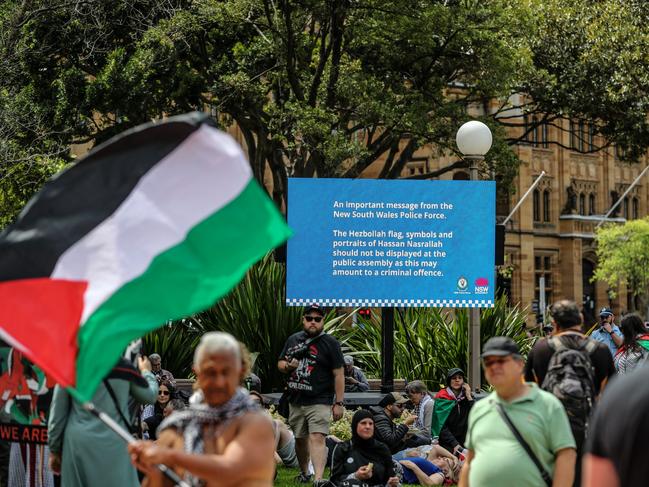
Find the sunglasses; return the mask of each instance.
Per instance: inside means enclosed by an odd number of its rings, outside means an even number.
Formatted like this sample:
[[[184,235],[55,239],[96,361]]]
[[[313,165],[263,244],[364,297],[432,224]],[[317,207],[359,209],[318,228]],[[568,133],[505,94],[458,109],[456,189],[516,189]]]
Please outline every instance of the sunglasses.
[[[164,391],[160,390],[159,392],[158,390],[158,395],[166,395],[164,396],[170,395],[170,392],[168,391]]]
[[[511,360],[511,356],[505,356],[507,357],[495,358],[491,359],[482,361],[485,368],[488,368],[494,365],[501,365]]]
[[[308,315],[310,316],[304,316],[304,319],[308,322],[312,321],[318,323],[320,323],[321,322],[323,318],[320,316],[314,316]]]

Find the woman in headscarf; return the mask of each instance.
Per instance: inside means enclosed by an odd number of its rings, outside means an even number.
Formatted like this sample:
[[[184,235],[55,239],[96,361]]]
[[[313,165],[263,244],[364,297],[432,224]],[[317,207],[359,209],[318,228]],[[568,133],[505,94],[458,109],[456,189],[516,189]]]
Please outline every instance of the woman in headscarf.
[[[362,486],[386,486],[395,487],[399,485],[399,478],[395,476],[391,453],[387,446],[374,438],[374,423],[372,413],[365,410],[358,410],[353,416],[351,425],[352,433],[352,439],[337,445],[334,449],[330,481],[337,486],[351,487]]]
[[[618,374],[626,374],[635,368],[641,363],[646,362],[649,355],[649,335],[642,319],[637,314],[631,314],[623,317],[620,327],[624,340],[623,344],[618,350],[614,358],[614,363]]]

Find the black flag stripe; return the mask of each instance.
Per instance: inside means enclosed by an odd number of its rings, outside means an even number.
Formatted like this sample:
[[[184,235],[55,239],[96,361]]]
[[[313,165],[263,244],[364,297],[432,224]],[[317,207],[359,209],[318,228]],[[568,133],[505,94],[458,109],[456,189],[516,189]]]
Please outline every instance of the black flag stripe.
[[[169,154],[204,123],[210,123],[208,116],[199,112],[168,118],[165,122],[142,125],[116,136],[93,150],[73,166],[53,177],[25,207],[15,223],[0,234],[0,282],[18,279],[49,277],[61,255],[70,247],[115,212],[145,174],[162,159]]]

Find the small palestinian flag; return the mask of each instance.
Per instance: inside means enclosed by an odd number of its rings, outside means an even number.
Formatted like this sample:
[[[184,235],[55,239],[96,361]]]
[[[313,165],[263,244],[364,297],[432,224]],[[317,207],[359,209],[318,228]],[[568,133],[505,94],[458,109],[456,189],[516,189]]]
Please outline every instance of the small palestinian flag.
[[[252,264],[291,235],[284,219],[255,180],[240,147],[230,136],[213,128],[204,114],[191,114],[133,128],[98,147],[75,165],[54,177],[27,205],[15,223],[0,234],[0,335],[49,373],[61,385],[76,389],[77,397],[89,401],[101,379],[110,371],[129,342],[173,319],[177,319],[205,309],[235,286]]]
[[[446,388],[441,390],[435,395],[431,427],[431,436],[439,436],[442,429],[445,423],[456,404],[456,399],[450,394]]]

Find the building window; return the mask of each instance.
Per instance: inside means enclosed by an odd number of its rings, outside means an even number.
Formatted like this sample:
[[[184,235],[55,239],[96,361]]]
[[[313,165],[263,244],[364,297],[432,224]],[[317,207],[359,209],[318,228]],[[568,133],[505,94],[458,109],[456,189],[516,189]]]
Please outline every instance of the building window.
[[[534,190],[533,195],[533,221],[536,222],[540,222],[540,193],[538,190]]]
[[[588,123],[582,120],[578,122],[570,122],[570,142],[571,149],[581,152],[589,152],[594,150],[595,144],[595,127],[592,123]]]
[[[580,143],[579,136],[579,128],[577,123],[571,120],[570,125],[570,145],[571,149],[575,150],[579,150]]]
[[[632,215],[633,219],[638,219],[639,217],[639,201],[637,197],[632,198]]]
[[[541,126],[541,138],[542,146],[543,148],[547,148],[549,147],[548,128],[548,124],[544,122]]]
[[[533,146],[547,148],[549,147],[548,138],[548,127],[547,123],[541,121],[541,119],[537,116],[525,115],[524,119],[526,136],[525,139],[528,144]]]
[[[543,221],[546,222],[550,222],[550,192],[549,190],[545,190],[544,192],[543,190]]]
[[[615,154],[617,159],[622,161],[626,159],[626,151],[625,149],[621,147],[616,145],[615,148]]]
[[[406,164],[407,171],[410,176],[416,175],[420,175],[425,174],[426,170],[426,164],[424,160],[424,162],[418,161],[411,161]]]
[[[591,123],[587,125],[588,135],[588,141],[587,150],[589,151],[593,151],[595,146],[595,129],[594,124]]]
[[[629,220],[629,198],[627,197],[625,197],[623,201],[623,215],[626,220]]]
[[[552,279],[552,257],[549,255],[535,255],[535,298],[540,304],[540,278],[544,276],[545,282],[545,300],[546,306],[552,303],[553,280]]]
[[[586,197],[584,193],[580,193],[579,198],[579,214],[582,215],[586,215]]]
[[[589,215],[595,215],[596,213],[596,201],[595,194],[591,193],[589,196]]]

